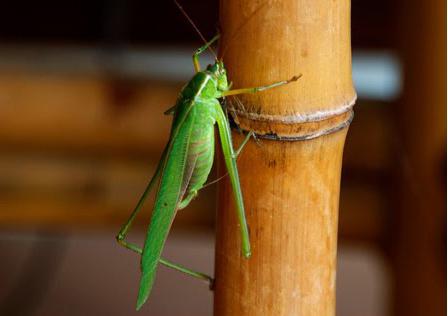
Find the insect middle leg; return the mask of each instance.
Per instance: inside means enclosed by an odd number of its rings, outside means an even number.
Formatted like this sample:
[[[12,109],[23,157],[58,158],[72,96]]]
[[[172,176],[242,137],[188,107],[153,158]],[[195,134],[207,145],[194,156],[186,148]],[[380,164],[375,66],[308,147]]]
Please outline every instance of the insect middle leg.
[[[178,206],[178,210],[181,210],[188,206],[188,205],[198,194],[198,190],[194,190],[190,192],[189,193],[181,202],[180,202]]]
[[[248,132],[245,138],[241,144],[240,145],[238,149],[234,152],[233,157],[235,159],[237,159],[242,150],[245,146],[251,137],[253,137],[257,142],[257,139],[254,131],[249,131],[251,132]]]
[[[218,34],[211,39],[211,40],[201,47],[197,49],[194,53],[192,57],[194,66],[196,72],[199,72],[201,69],[199,59],[199,55],[205,51],[208,47],[216,41],[217,41],[220,35]]]

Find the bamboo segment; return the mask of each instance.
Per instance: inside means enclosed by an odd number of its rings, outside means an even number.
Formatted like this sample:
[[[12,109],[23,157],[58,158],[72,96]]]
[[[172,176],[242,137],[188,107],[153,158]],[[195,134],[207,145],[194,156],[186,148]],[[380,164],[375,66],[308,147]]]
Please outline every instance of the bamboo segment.
[[[215,302],[214,315],[306,315],[335,315],[335,281],[338,209],[342,154],[347,128],[351,118],[351,107],[356,97],[352,84],[349,23],[350,9],[349,1],[304,1],[288,0],[260,3],[256,1],[222,0],[220,14],[223,40],[219,50],[235,88],[263,85],[302,74],[302,79],[286,86],[255,94],[241,96],[239,100],[228,100],[228,107],[238,125],[244,130],[255,130],[263,138],[259,144],[250,141],[239,158],[238,165],[251,237],[252,257],[248,259],[242,257],[239,231],[229,181],[222,182],[219,189],[217,226]],[[243,137],[234,132],[235,148]],[[220,173],[225,168],[220,164]]]
[[[288,79],[295,75],[303,74],[297,83],[251,95],[243,95],[239,97],[244,105],[246,112],[275,116],[284,116],[286,120],[292,117],[298,122],[306,121],[306,114],[319,115],[339,113],[354,103],[355,95],[351,74],[350,17],[350,2],[346,0],[299,0],[267,1],[263,2],[252,0],[227,0],[220,3],[220,21],[222,29],[221,55],[223,55],[229,78],[233,83],[233,88],[265,85],[276,81]]]
[[[253,256],[248,260],[240,255],[240,241],[236,217],[232,203],[228,198],[232,194],[227,184],[220,189],[219,201],[216,264],[215,315],[333,315],[335,306],[335,279],[337,228],[340,172],[343,142],[346,133],[343,131],[336,134],[319,138],[311,142],[287,143],[272,141],[263,141],[261,147],[253,143],[249,144],[239,162],[241,173],[241,180],[250,230]],[[295,157],[295,159],[283,159],[283,157]]]

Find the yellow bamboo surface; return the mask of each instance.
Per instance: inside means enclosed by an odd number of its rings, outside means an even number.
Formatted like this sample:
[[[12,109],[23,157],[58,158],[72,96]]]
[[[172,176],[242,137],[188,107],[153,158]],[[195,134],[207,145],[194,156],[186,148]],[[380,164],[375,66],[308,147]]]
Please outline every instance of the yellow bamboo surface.
[[[345,106],[353,103],[355,96],[351,74],[350,17],[350,2],[346,0],[329,1],[325,0],[315,0],[258,1],[248,0],[244,1],[229,0],[220,2],[220,22],[222,29],[221,55],[223,54],[229,77],[235,87],[258,86],[290,78],[301,73],[303,76],[297,83],[256,94],[240,96],[248,112],[262,113],[266,115],[295,115],[316,114],[320,111],[338,111]]]
[[[229,183],[225,182],[219,187],[216,256],[215,315],[335,315],[335,280],[338,210],[342,153],[352,105],[356,97],[352,84],[350,44],[350,1],[303,1],[287,0],[279,2],[270,2],[226,0],[221,2],[220,15],[223,38],[220,49],[231,80],[236,88],[267,84],[302,74],[301,80],[287,86],[252,95],[241,96],[240,101],[229,100],[229,109],[242,129],[254,130],[261,135],[265,134],[308,139],[300,141],[261,140],[259,144],[250,141],[239,158],[238,164],[251,237],[252,256],[249,260],[242,257],[238,227]],[[240,143],[243,137],[234,132],[235,144]]]

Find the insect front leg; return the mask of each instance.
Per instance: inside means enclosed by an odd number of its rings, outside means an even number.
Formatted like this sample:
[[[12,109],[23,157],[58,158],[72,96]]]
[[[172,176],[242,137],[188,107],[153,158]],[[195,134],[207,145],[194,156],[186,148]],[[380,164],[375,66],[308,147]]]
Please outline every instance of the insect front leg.
[[[258,87],[246,88],[224,91],[222,94],[223,98],[224,97],[232,95],[245,94],[254,93],[266,90],[284,85],[285,85],[298,80],[302,75],[301,74],[297,76],[294,76],[288,80],[276,82],[272,84]]]
[[[195,70],[197,72],[201,71],[201,69],[199,59],[199,55],[205,51],[208,47],[216,41],[217,41],[220,35],[218,34],[211,39],[211,40],[201,47],[197,49],[194,53],[192,57]]]

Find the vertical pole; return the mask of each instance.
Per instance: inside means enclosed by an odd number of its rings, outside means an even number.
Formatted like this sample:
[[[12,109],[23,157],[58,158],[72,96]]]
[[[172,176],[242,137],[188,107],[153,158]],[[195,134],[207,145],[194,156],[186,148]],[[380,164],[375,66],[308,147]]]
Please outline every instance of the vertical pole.
[[[356,98],[351,76],[350,21],[350,2],[346,0],[289,0],[260,2],[255,0],[222,0],[220,4],[220,20],[222,31],[221,53],[234,88],[258,86],[289,78],[302,73],[302,79],[286,86],[251,95],[243,95],[237,100],[229,98],[226,103],[240,129],[256,131],[260,138],[260,144],[250,141],[239,158],[238,165],[251,237],[252,257],[248,259],[242,257],[236,214],[228,181],[221,182],[219,189],[217,226],[215,302],[214,315],[276,315],[326,316],[335,314],[335,282],[338,208],[342,153],[347,129],[352,116],[352,106]],[[243,137],[234,132],[235,147]]]
[[[399,10],[400,16],[397,22],[405,32],[400,32],[398,40],[405,73],[403,95],[396,113],[399,126],[398,145],[401,152],[396,169],[401,171],[397,190],[398,206],[395,213],[396,219],[393,234],[395,243],[392,248],[393,268],[395,278],[393,315],[406,316],[428,315],[439,316],[447,314],[446,297],[446,126],[446,106],[447,102],[446,91],[446,1],[440,0],[422,2],[417,0],[403,1],[399,5],[407,10]]]

